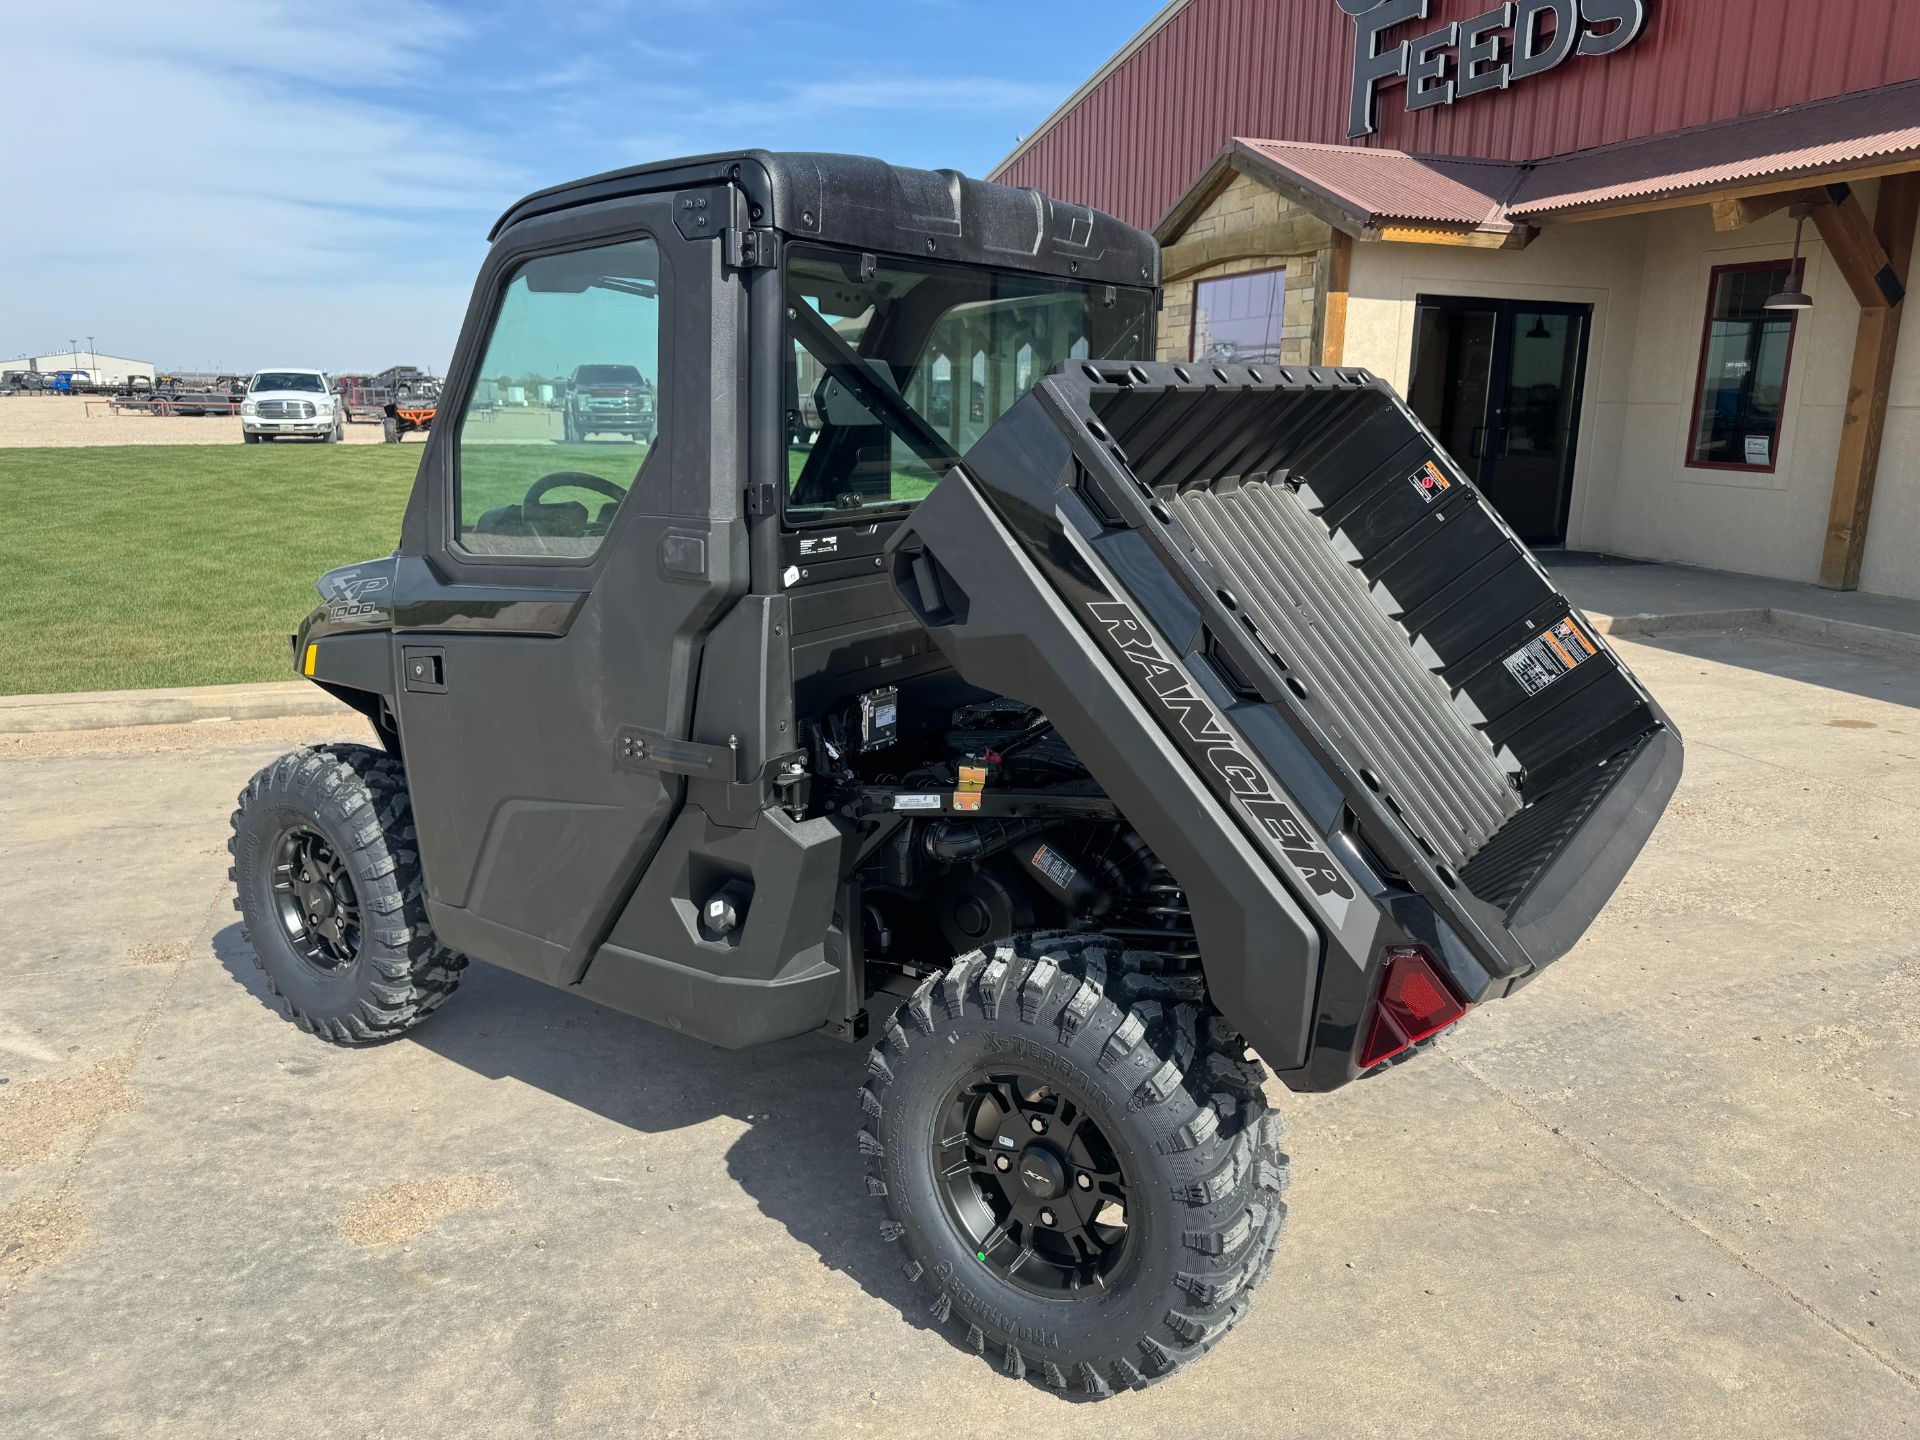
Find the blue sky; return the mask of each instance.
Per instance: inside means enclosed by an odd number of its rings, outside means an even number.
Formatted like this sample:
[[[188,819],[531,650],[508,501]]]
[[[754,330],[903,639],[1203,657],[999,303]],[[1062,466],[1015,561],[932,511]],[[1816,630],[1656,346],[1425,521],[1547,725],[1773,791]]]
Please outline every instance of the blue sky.
[[[10,123],[0,166],[0,358],[64,348],[70,337],[96,336],[98,349],[185,370],[310,363],[337,369],[446,364],[490,220],[524,191],[622,164],[744,145],[873,153],[898,162],[984,173],[1151,17],[1159,1],[841,0],[834,5],[709,3],[704,0],[252,0],[200,10],[109,0],[81,7],[10,0],[0,3],[0,91]]]

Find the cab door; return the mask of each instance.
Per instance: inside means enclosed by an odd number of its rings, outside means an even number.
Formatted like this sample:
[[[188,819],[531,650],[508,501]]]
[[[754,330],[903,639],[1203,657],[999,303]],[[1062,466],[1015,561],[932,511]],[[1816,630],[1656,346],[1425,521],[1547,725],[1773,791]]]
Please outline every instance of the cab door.
[[[424,458],[395,579],[397,716],[432,918],[444,944],[553,982],[576,980],[711,749],[684,745],[704,634],[745,584],[745,541],[731,498],[743,492],[739,447],[713,440],[735,434],[743,300],[717,240],[681,236],[675,208],[723,208],[731,192],[607,201],[515,224],[495,246],[480,280]],[[577,435],[566,424],[565,380],[584,364],[630,367],[655,389],[659,420],[654,433]]]

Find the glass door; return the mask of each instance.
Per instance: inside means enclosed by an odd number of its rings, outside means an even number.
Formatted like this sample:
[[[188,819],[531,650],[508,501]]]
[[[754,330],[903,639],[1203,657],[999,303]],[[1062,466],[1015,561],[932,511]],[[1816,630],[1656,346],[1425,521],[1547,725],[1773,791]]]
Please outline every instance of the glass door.
[[[1522,539],[1537,546],[1563,543],[1567,530],[1591,306],[1558,303],[1454,297],[1423,297],[1419,300],[1409,404]]]

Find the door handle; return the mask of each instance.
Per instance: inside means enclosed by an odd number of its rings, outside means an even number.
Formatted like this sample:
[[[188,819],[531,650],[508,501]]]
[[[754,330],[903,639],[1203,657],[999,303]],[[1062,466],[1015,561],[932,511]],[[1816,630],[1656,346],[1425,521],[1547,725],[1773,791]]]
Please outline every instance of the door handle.
[[[1475,426],[1470,438],[1469,449],[1469,459],[1477,459],[1483,458],[1484,448],[1484,441],[1489,429],[1486,425]]]
[[[420,693],[445,693],[447,689],[445,681],[445,660],[444,649],[437,647],[404,646],[403,651],[403,682],[405,690]]]

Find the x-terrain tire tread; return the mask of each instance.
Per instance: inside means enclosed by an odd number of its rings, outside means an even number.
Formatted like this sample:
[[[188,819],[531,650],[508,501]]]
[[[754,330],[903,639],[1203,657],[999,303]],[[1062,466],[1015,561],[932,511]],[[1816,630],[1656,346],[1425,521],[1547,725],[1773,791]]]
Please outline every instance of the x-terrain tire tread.
[[[859,1094],[867,1189],[887,1206],[881,1236],[907,1250],[904,1273],[929,1292],[928,1315],[955,1327],[964,1344],[1010,1375],[1097,1397],[1153,1384],[1205,1354],[1246,1314],[1252,1289],[1266,1277],[1285,1218],[1289,1160],[1280,1148],[1281,1119],[1266,1106],[1263,1069],[1206,998],[1198,975],[1162,972],[1162,958],[1096,934],[1036,934],[960,956],[945,973],[928,978],[885,1025]],[[916,1063],[939,1063],[957,1020],[988,1019],[1005,1042],[1050,1046],[1088,1074],[1097,1069],[1113,1096],[1126,1091],[1120,1123],[1163,1173],[1131,1177],[1130,1205],[1156,1205],[1178,1254],[1164,1293],[1127,1308],[1145,1321],[1126,1335],[1074,1330],[1062,1304],[1058,1348],[1008,1333],[1008,1315],[992,1291],[1006,1282],[939,1261],[926,1229],[949,1225],[936,1194],[901,1194],[918,1172],[889,1154],[889,1146],[925,1145],[936,1115],[894,1113],[902,1081]]]
[[[455,991],[467,959],[437,944],[426,910],[424,886],[404,769],[396,758],[366,746],[341,744],[293,751],[258,771],[239,796],[227,848],[235,860],[228,877],[236,883],[236,904],[257,965],[290,1018],[302,1029],[340,1045],[368,1045],[397,1037],[422,1022]],[[296,1002],[284,967],[301,964],[257,886],[259,866],[272,870],[272,827],[256,820],[267,811],[308,815],[350,867],[361,914],[361,943],[356,971],[321,1004]]]

